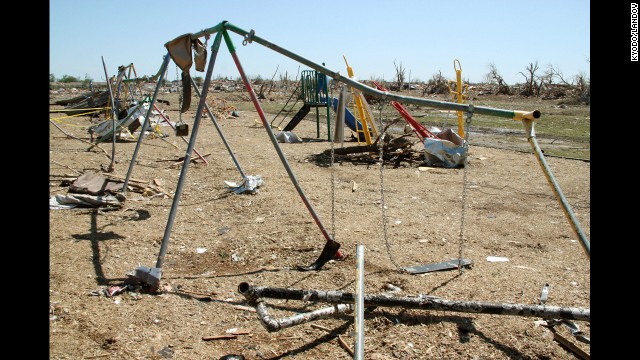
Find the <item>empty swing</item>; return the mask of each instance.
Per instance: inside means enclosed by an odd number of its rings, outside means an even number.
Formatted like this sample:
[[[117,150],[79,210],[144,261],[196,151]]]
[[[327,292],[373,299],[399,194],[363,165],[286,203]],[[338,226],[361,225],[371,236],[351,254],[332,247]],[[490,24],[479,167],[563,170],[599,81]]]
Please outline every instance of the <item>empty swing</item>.
[[[466,205],[467,173],[468,167],[467,161],[468,149],[468,129],[473,113],[473,107],[470,103],[470,110],[467,114],[464,147],[464,168],[462,198],[462,207],[460,223],[460,229],[458,245],[458,258],[431,264],[402,267],[395,260],[392,255],[387,233],[387,219],[385,210],[384,189],[384,139],[387,135],[382,116],[382,111],[384,107],[384,101],[382,101],[380,107],[380,125],[384,130],[379,140],[380,187],[381,201],[381,210],[383,229],[383,236],[389,258],[393,265],[402,273],[418,274],[436,271],[455,269],[459,269],[460,274],[463,272],[463,267],[471,265],[472,261],[463,257],[464,210]]]

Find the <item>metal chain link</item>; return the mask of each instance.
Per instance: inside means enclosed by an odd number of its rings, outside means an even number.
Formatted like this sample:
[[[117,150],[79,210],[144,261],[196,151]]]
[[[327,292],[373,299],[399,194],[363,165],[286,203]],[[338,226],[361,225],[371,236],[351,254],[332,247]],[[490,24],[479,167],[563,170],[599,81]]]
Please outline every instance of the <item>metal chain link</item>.
[[[387,221],[384,192],[384,150],[383,150],[385,135],[386,137],[386,129],[379,138],[379,153],[380,175],[380,188],[381,204],[381,208],[383,231],[383,235],[388,255],[390,260],[399,272],[403,272],[404,270],[398,264],[392,256],[390,244],[388,240],[387,225]],[[384,107],[384,101],[380,101],[380,123],[381,129],[385,129],[385,126],[382,115],[382,111]]]
[[[464,231],[465,211],[466,205],[467,183],[468,170],[469,136],[469,129],[473,115],[473,111],[474,107],[470,102],[468,111],[466,115],[465,128],[464,151],[464,161],[462,199],[461,217],[460,222],[459,244],[458,265],[459,273],[462,274],[463,272],[462,262],[462,258],[464,242],[464,236],[463,238]]]

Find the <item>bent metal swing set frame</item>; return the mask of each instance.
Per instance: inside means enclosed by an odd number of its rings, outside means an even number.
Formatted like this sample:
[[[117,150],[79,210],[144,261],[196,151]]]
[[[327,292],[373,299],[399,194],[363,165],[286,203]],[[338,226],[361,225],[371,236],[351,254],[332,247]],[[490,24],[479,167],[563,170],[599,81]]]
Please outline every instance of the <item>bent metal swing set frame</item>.
[[[197,42],[202,37],[208,38],[215,33],[215,39],[211,48],[211,55],[194,121],[193,128],[181,171],[156,265],[155,267],[138,267],[132,277],[157,289],[162,275],[162,267],[181,194],[183,185],[188,169],[203,111],[207,107],[206,99],[216,58],[222,39],[224,39],[251,99],[266,131],[278,155],[299,195],[325,238],[326,243],[319,257],[310,266],[299,266],[299,270],[318,270],[328,261],[334,258],[341,245],[330,236],[298,182],[280,147],[248,78],[246,76],[229,35],[229,30],[243,37],[242,45],[246,45],[255,42],[281,54],[362,92],[385,101],[393,101],[405,104],[412,104],[448,110],[463,111],[468,114],[479,114],[512,119],[523,123],[528,141],[538,162],[572,229],[577,236],[587,257],[590,258],[590,244],[579,223],[547,164],[535,137],[534,124],[541,116],[540,110],[526,111],[508,110],[399,95],[386,91],[375,89],[340,74],[283,48],[256,35],[254,30],[246,31],[226,21],[196,33],[181,35]],[[254,303],[260,298],[266,297],[302,299],[299,293],[289,294],[290,290],[255,287],[243,282],[238,289]],[[559,312],[545,315],[583,320],[590,320],[590,311],[582,309],[570,309],[566,314],[565,309],[553,309]],[[507,311],[499,304],[482,304],[486,312],[510,315],[523,315],[522,308]],[[335,303],[352,303],[356,302],[351,294],[342,294],[337,298],[323,299],[319,294],[317,300]],[[139,142],[133,155],[122,191],[126,190],[138,149]],[[549,311],[549,308],[528,308],[523,312],[531,316],[539,316],[541,311]],[[172,55],[170,50],[162,63],[160,74],[164,74],[169,60]],[[162,79],[159,79],[149,109],[153,108]],[[445,306],[452,311],[470,311],[467,309],[448,308],[448,304],[438,303],[438,307]],[[414,304],[408,301],[409,305],[403,303],[402,306],[417,307],[425,307],[422,302]],[[146,131],[149,114],[148,112],[141,131]],[[375,303],[380,299],[371,298],[367,301]],[[242,176],[245,177],[235,159],[233,158]],[[503,310],[497,311],[496,306]],[[392,302],[397,303],[398,299]]]

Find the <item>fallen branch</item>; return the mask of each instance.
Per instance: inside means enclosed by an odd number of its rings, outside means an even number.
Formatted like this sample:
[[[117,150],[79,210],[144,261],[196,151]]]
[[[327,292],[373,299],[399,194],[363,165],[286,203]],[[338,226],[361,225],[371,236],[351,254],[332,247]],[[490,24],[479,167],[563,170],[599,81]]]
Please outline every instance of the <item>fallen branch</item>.
[[[340,344],[352,357],[354,356],[354,352],[349,346],[342,338],[341,335],[337,335],[339,336],[337,337]]]
[[[311,327],[315,328],[329,332],[331,332],[331,329],[328,328],[320,325],[315,324],[311,324]]]
[[[52,160],[51,161],[56,164],[64,167],[75,172],[80,175],[82,175],[82,173],[68,166],[57,162],[58,161]]]
[[[237,335],[233,335],[230,334],[226,335],[222,335],[210,336],[206,336],[202,337],[203,342],[204,341],[217,340],[236,339],[237,337]]]
[[[61,128],[50,119],[50,123],[54,125],[54,126],[68,137],[73,138],[80,141],[88,144],[92,146],[86,150],[89,150],[94,147],[96,147],[103,151],[107,157],[111,160],[111,156],[102,148],[97,144],[94,144],[90,142],[83,139],[77,137],[68,133]]]
[[[553,330],[552,331],[554,335],[554,340],[558,342],[565,347],[571,351],[577,356],[584,360],[589,360],[591,356],[576,345],[560,334]]]
[[[247,311],[252,312],[256,312],[256,310],[254,308],[246,306],[238,305],[237,305],[233,307],[234,309],[239,310]]]

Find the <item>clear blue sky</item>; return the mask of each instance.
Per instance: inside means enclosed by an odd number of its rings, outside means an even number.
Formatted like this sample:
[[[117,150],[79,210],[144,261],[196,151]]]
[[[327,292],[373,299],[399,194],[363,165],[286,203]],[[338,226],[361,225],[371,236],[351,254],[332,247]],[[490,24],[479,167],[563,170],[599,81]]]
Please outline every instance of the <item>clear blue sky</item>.
[[[105,77],[101,57],[105,59],[109,76],[115,75],[118,66],[133,63],[138,76],[156,74],[167,51],[163,44],[182,34],[193,33],[212,27],[224,20],[247,31],[253,30],[262,38],[317,63],[325,63],[327,68],[347,75],[344,54],[358,79],[367,80],[372,78],[392,80],[396,72],[394,63],[405,68],[405,76],[426,81],[439,71],[447,78],[455,80],[454,59],[461,61],[463,79],[473,82],[481,82],[493,62],[508,84],[521,83],[525,78],[519,74],[529,63],[537,61],[542,71],[550,64],[560,70],[568,80],[578,73],[590,76],[590,2],[581,0],[552,0],[530,1],[510,0],[458,1],[407,0],[328,1],[208,0],[173,1],[163,0],[50,0],[50,18],[49,71],[57,78],[67,75],[104,81]],[[251,77],[260,76],[269,80],[278,67],[278,76],[287,73],[292,80],[298,71],[307,67],[256,43],[242,46],[242,38],[231,31],[231,37],[245,72]],[[223,41],[215,66],[213,74],[237,78],[239,74]],[[172,61],[169,66],[168,80],[176,79],[176,66]],[[198,72],[192,67],[192,76],[205,76]]]

